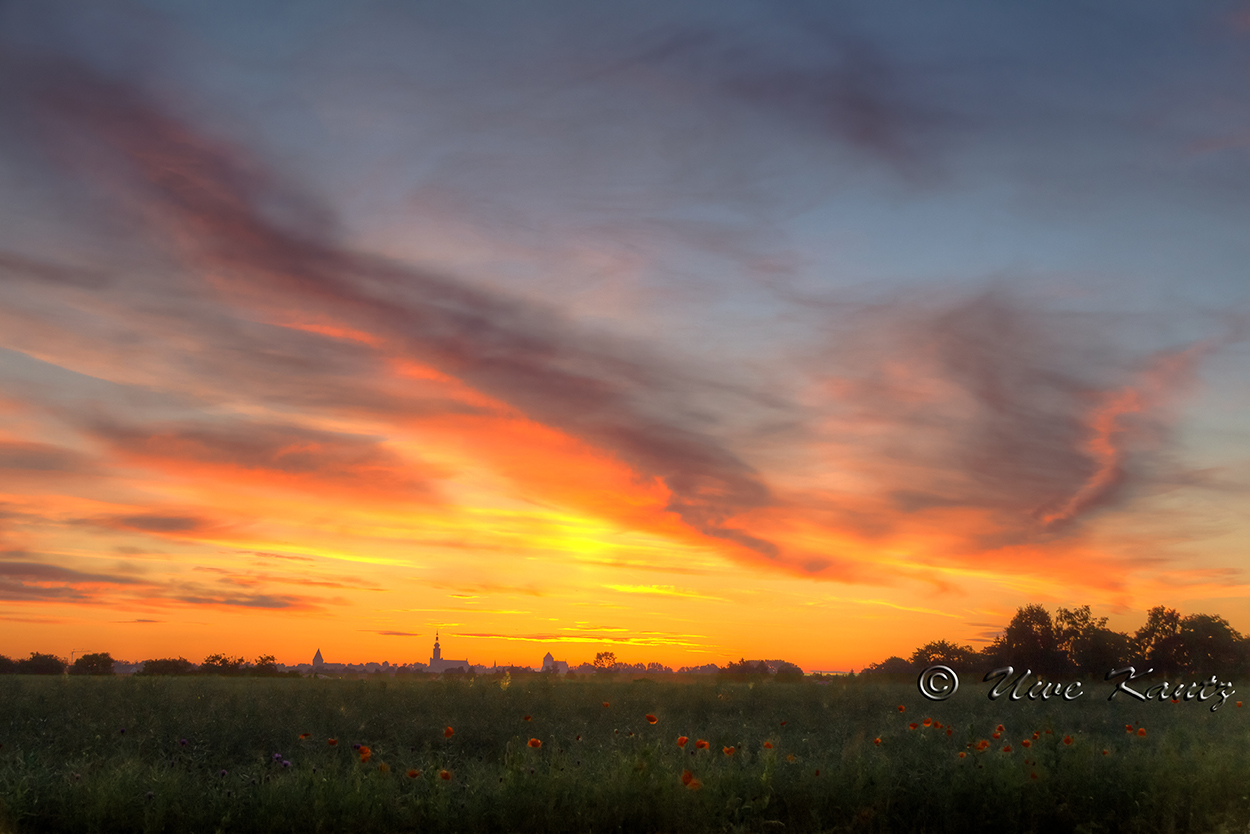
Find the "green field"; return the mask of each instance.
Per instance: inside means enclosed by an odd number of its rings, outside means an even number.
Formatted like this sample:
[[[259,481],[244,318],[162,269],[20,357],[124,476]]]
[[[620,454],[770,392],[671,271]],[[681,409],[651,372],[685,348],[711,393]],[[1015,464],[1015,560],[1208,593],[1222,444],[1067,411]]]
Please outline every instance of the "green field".
[[[1107,702],[1104,683],[1076,702],[990,702],[981,689],[932,704],[906,683],[800,683],[517,677],[504,689],[500,678],[409,680],[28,677],[0,676],[0,828],[7,831],[384,832],[411,831],[691,832],[1244,831],[1250,826],[1250,712],[1230,701],[1219,713],[1194,703]],[[366,763],[354,743],[370,748]]]

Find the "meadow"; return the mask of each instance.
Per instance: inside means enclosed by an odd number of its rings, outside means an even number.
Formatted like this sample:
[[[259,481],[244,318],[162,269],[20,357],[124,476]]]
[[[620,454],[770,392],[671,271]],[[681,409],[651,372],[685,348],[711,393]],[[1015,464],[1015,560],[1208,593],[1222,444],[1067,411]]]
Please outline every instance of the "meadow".
[[[570,681],[543,675],[432,680],[179,677],[44,677],[0,676],[0,832],[147,832],[828,832],[1179,832],[1242,831],[1250,828],[1250,712],[1231,700],[1218,713],[1199,703],[1106,701],[1105,684],[1075,702],[990,701],[980,688],[939,703],[923,700],[912,683],[835,679],[833,683],[582,677]]]

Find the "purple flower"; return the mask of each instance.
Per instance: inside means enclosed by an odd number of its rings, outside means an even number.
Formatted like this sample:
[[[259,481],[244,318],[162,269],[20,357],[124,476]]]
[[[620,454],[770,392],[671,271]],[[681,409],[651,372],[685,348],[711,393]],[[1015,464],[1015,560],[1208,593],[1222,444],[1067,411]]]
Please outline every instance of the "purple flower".
[[[179,740],[179,742],[181,746],[185,746],[188,744],[188,740],[184,738]]]
[[[274,761],[278,761],[282,759],[282,754],[278,753],[274,753],[272,757]]]
[[[289,768],[291,766],[291,762],[288,760],[283,760],[281,765],[285,768]]]
[[[228,771],[224,769],[223,769],[219,771],[218,776],[223,778],[227,776],[228,775]]]
[[[121,728],[120,730],[120,734],[125,734],[126,731],[125,728]]]
[[[359,750],[362,744],[358,743],[353,743],[351,747],[355,750]]]

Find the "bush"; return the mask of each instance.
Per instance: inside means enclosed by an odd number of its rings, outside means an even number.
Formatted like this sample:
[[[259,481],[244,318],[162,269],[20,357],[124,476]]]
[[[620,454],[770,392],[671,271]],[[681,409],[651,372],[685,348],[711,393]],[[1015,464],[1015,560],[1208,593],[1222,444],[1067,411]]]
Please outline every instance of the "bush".
[[[144,661],[140,671],[135,674],[144,675],[186,675],[194,671],[195,667],[192,663],[184,658],[153,659]]]
[[[52,655],[32,652],[30,657],[17,662],[17,673],[32,675],[57,675],[65,672],[66,662]]]
[[[17,671],[17,662],[6,656],[0,655],[0,674],[15,674]]]
[[[77,658],[69,669],[69,674],[78,675],[114,675],[114,661],[108,652],[103,653],[89,653]]]

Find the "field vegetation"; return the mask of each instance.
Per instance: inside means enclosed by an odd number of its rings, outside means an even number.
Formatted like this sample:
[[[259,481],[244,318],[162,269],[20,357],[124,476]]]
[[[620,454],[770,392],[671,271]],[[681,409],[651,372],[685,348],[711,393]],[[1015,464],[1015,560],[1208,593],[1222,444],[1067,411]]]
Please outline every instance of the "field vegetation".
[[[661,681],[601,674],[561,678],[549,675],[368,680],[205,676],[0,676],[0,829],[16,832],[402,832],[825,832],[1096,832],[1242,831],[1250,824],[1250,726],[1238,702],[1213,713],[1205,703],[1106,700],[1107,683],[1090,681],[1088,696],[1072,702],[991,700],[970,685],[946,702],[927,702],[913,684],[872,676],[792,683],[665,675]]]

